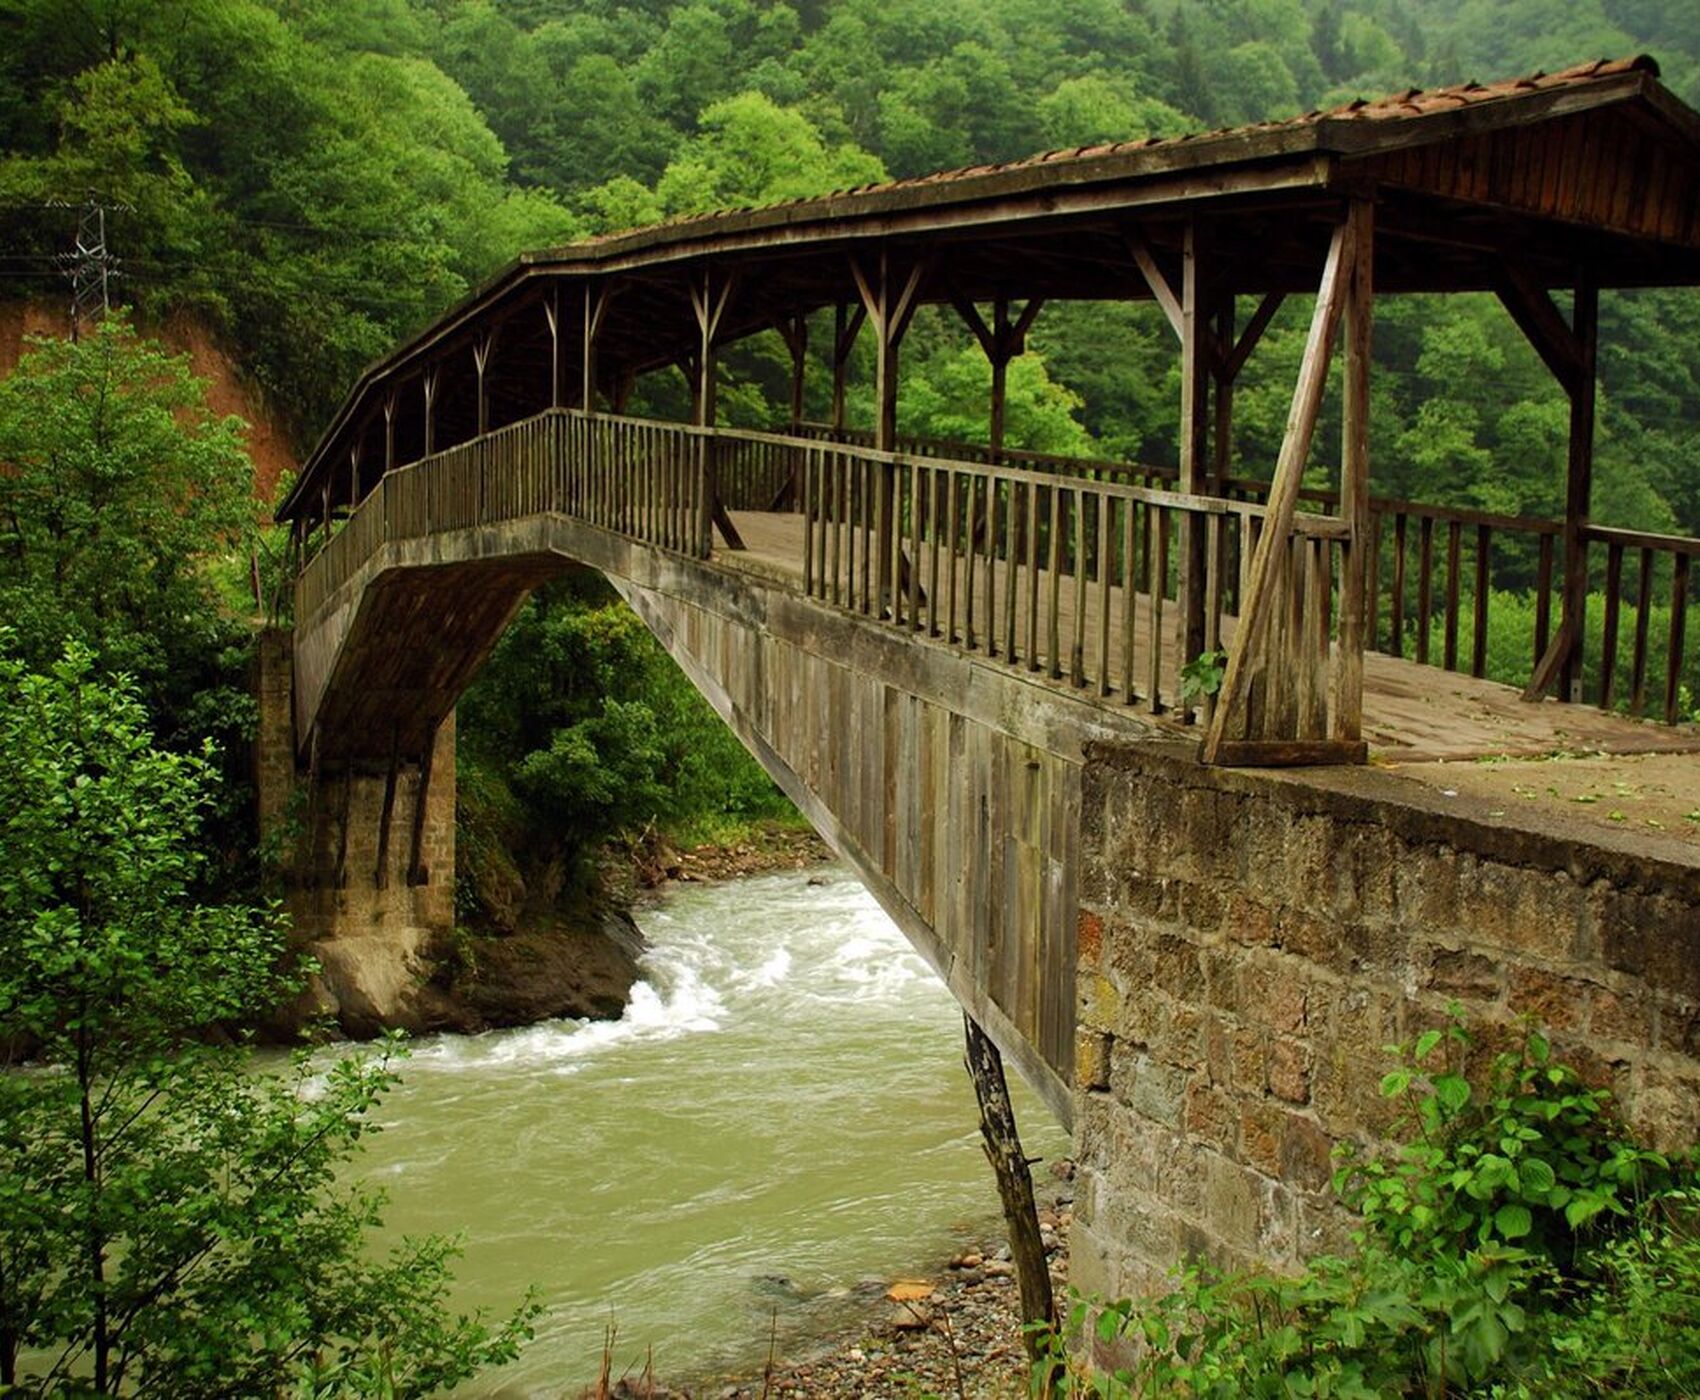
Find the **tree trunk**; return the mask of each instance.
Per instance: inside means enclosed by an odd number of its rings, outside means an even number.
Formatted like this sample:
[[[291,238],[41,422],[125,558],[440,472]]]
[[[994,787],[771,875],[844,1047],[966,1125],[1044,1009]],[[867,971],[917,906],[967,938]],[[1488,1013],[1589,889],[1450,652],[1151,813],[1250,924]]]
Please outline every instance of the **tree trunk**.
[[[1022,1322],[1056,1326],[1055,1302],[1037,1215],[1029,1161],[1021,1146],[1000,1052],[973,1019],[965,1014],[966,1064],[977,1094],[984,1149],[995,1175],[1018,1279]],[[1036,1350],[1036,1337],[1030,1332],[1026,1338],[1030,1354]]]

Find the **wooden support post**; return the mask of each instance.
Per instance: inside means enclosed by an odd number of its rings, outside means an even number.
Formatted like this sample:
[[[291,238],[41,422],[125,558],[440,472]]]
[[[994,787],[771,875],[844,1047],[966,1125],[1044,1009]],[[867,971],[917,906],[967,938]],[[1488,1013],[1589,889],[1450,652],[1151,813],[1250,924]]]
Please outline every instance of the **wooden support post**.
[[[360,497],[359,484],[361,447],[361,440],[358,436],[349,446],[349,508],[351,513],[359,501]]]
[[[690,295],[699,328],[699,346],[697,354],[698,386],[694,400],[695,420],[699,427],[715,427],[717,416],[717,366],[716,341],[722,319],[735,289],[735,278],[724,275],[716,285],[715,273],[706,269],[691,280]],[[746,548],[720,498],[717,483],[716,441],[711,434],[700,439],[704,459],[705,509],[707,517],[701,524],[704,548],[711,547],[710,523],[720,531],[728,547],[737,551]]]
[[[1000,1052],[976,1022],[965,1013],[966,1065],[976,1092],[984,1151],[993,1169],[1007,1227],[1012,1259],[1016,1267],[1022,1323],[1054,1328],[1058,1322],[1046,1255],[1039,1226],[1029,1161],[1021,1145]],[[1039,1336],[1027,1333],[1029,1354],[1036,1354]]]
[[[790,406],[790,432],[793,437],[800,436],[804,419],[804,403],[808,330],[807,316],[800,313],[777,322],[776,329],[787,346],[791,361]],[[804,458],[803,449],[795,449],[784,479],[767,508],[774,512],[791,510],[799,499],[798,485]]]
[[[1272,625],[1276,611],[1292,602],[1273,585],[1290,550],[1292,519],[1326,383],[1332,341],[1341,313],[1358,237],[1355,225],[1368,216],[1368,204],[1354,200],[1346,221],[1336,228],[1329,250],[1266,508],[1263,529],[1251,564],[1243,596],[1238,631],[1201,755],[1206,763],[1222,761],[1227,743],[1242,737],[1247,697],[1254,678],[1265,670]],[[1271,684],[1292,685],[1292,676],[1270,676]],[[1236,754],[1246,746],[1235,745]]]
[[[383,407],[384,423],[384,471],[386,475],[395,469],[396,463],[395,419],[398,407],[397,393],[392,389],[386,394]]]
[[[597,343],[604,320],[615,289],[613,284],[597,285],[587,279],[584,289],[584,311],[582,327],[582,378],[579,402],[580,409],[586,413],[594,413],[596,408],[597,367],[596,363]]]
[[[918,304],[917,296],[926,266],[917,261],[900,277],[894,272],[888,251],[881,249],[875,269],[867,269],[854,257],[850,266],[868,319],[876,334],[876,377],[874,446],[877,451],[895,452],[897,444],[898,367],[900,345]],[[875,572],[873,595],[876,615],[882,610],[881,593],[891,589],[894,616],[897,586],[893,576],[894,548],[895,467],[883,462],[878,467],[872,556]]]
[[[1371,346],[1373,325],[1374,205],[1368,200],[1355,201],[1347,226],[1352,252],[1344,306],[1344,356],[1340,512],[1349,533],[1342,546],[1338,648],[1331,676],[1331,737],[1337,741],[1359,741],[1362,736],[1362,705],[1364,672],[1366,572],[1373,558],[1370,541],[1369,435]],[[1327,654],[1327,637],[1322,638],[1323,656]]]
[[[1212,344],[1201,278],[1199,238],[1196,220],[1188,219],[1184,235],[1181,313],[1181,415],[1179,477],[1180,491],[1189,495],[1202,495],[1208,492],[1207,438],[1208,424],[1208,383]],[[1205,593],[1207,558],[1207,520],[1189,510],[1181,514],[1182,530],[1179,587],[1179,666],[1190,663],[1203,652],[1205,643]],[[1183,708],[1183,717],[1190,718],[1190,710]]]
[[[808,333],[809,328],[806,315],[800,313],[780,323],[779,330],[789,352],[791,361],[790,405],[790,425],[794,435],[798,432],[804,419]]]
[[[833,356],[833,379],[831,413],[831,425],[836,433],[841,433],[846,426],[846,396],[848,361],[861,330],[866,321],[866,308],[859,303],[852,309],[842,302],[835,305]]]
[[[635,367],[622,366],[615,377],[613,390],[611,407],[614,414],[622,416],[626,413],[631,395],[635,387],[636,375]]]
[[[562,402],[561,383],[560,324],[560,290],[558,283],[551,287],[542,304],[550,339],[549,408],[560,408]]]
[[[423,455],[428,457],[433,454],[435,441],[435,421],[434,408],[437,391],[439,368],[431,367],[425,370],[422,376],[422,387],[424,407]]]
[[[1569,639],[1559,675],[1560,696],[1572,702],[1582,702],[1588,578],[1586,530],[1590,517],[1595,423],[1598,290],[1591,276],[1585,273],[1578,279],[1574,300],[1573,329],[1577,355],[1577,374],[1571,398],[1564,542],[1563,622]]]
[[[412,817],[410,851],[407,879],[408,886],[419,886],[429,883],[429,871],[423,862],[423,837],[429,797],[438,725],[433,721],[427,725],[424,751],[421,757],[418,784]]]
[[[476,338],[473,345],[473,356],[476,379],[476,435],[481,437],[489,431],[488,398],[486,387],[486,370],[494,344],[495,335],[493,331]]]

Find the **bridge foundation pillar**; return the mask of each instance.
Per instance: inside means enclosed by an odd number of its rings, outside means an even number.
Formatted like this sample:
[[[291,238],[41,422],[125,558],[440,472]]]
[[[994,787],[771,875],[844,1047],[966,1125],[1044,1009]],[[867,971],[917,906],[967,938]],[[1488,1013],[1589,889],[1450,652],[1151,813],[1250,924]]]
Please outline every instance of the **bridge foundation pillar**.
[[[293,730],[291,632],[278,630],[262,636],[256,682],[259,716],[254,756],[261,840],[280,874],[294,942],[320,964],[289,1021],[329,1015],[351,1037],[371,1036],[388,1026],[422,1030],[428,1024],[424,991],[431,964],[454,928],[455,812],[455,723],[452,711],[439,727],[431,755],[397,754],[392,768],[301,762]]]

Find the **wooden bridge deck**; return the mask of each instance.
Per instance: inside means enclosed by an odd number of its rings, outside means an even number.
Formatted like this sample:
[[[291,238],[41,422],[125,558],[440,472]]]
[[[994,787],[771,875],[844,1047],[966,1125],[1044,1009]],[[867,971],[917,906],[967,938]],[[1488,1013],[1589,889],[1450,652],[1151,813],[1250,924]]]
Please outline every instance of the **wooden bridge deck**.
[[[1692,724],[1674,727],[1604,711],[1592,705],[1524,701],[1515,687],[1371,651],[1364,658],[1364,733],[1377,760],[1407,763],[1506,756],[1533,757],[1557,753],[1632,754],[1700,752],[1700,732]],[[803,518],[796,514],[734,511],[731,516],[747,547],[744,551],[717,549],[713,558],[721,564],[803,586]],[[1032,675],[1034,681],[1089,701],[1122,708],[1122,700],[1051,678],[1042,671]],[[1165,648],[1162,692],[1169,697],[1179,692],[1174,647]],[[1073,629],[1075,601],[1065,588],[1058,605],[1063,633]],[[1100,614],[1094,589],[1086,598],[1086,634],[1096,636]],[[1150,626],[1150,598],[1139,593],[1136,634],[1144,638]],[[1111,672],[1121,667],[1121,641],[1114,627],[1109,638]],[[1001,606],[1005,574],[1001,563],[995,565],[994,594]],[[924,545],[918,573],[927,580],[933,576],[931,556]],[[975,567],[983,617],[984,560]],[[1233,640],[1234,618],[1223,620],[1224,643]],[[967,583],[959,563],[957,593],[966,595]]]

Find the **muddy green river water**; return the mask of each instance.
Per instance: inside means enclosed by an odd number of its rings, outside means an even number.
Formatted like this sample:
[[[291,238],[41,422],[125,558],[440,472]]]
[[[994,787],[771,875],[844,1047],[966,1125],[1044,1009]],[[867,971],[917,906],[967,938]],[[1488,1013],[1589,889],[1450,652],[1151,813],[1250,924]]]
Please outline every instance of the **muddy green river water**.
[[[361,1168],[389,1193],[388,1227],[395,1233],[458,1232],[464,1236],[456,1303],[500,1309],[534,1283],[547,1306],[535,1341],[518,1362],[467,1389],[472,1396],[572,1396],[596,1375],[606,1328],[614,1325],[616,1369],[640,1368],[650,1347],[663,1378],[761,1366],[776,1326],[782,1352],[803,1348],[862,1282],[936,1264],[960,1241],[995,1231],[996,1200],[961,1059],[961,1020],[954,1001],[850,874],[835,868],[681,889],[638,917],[651,946],[630,1006],[618,1023],[553,1022],[521,1030],[418,1042]],[[1049,1159],[1067,1151],[1067,1140],[1036,1098],[1015,1088],[1029,1152]]]

